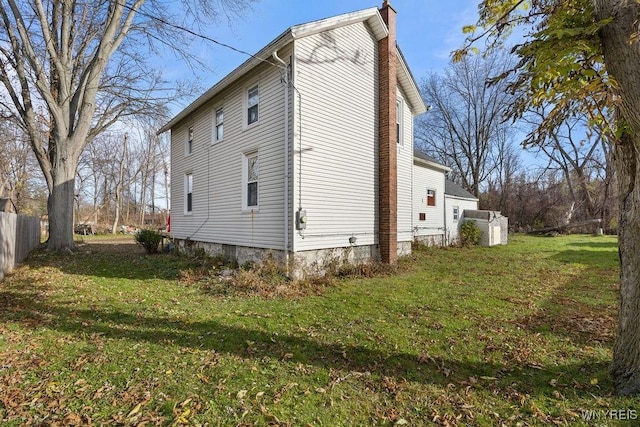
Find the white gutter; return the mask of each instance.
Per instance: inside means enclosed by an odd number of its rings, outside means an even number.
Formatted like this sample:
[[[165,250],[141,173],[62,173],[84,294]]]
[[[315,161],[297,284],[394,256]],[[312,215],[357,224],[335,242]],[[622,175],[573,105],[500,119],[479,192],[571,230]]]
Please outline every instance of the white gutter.
[[[285,269],[285,273],[288,278],[289,274],[289,146],[288,142],[289,126],[289,87],[290,81],[289,70],[286,63],[277,55],[277,50],[272,53],[273,58],[284,67],[285,76],[284,81],[285,86],[284,93],[284,177],[284,239]]]

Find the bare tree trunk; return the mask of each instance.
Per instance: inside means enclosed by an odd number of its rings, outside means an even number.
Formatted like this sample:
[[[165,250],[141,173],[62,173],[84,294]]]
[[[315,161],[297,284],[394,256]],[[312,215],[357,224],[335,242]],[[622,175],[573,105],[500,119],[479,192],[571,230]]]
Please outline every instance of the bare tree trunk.
[[[112,234],[116,234],[120,215],[121,200],[121,196],[124,179],[124,173],[125,163],[127,159],[128,134],[125,134],[124,138],[123,155],[119,165],[119,170],[118,179],[116,183],[115,192],[115,212],[114,221],[112,227]]]
[[[52,175],[53,183],[48,199],[49,225],[50,234],[47,247],[48,249],[57,251],[74,249],[73,230],[74,187],[77,164],[78,163],[69,157],[60,159],[56,163],[55,170]]]
[[[148,178],[149,180],[150,160],[149,151],[145,148],[143,148],[143,156],[142,163],[140,169],[141,174],[140,203],[140,209],[141,209],[139,218],[140,220],[140,225],[144,227],[144,221],[146,210],[147,196]]]
[[[629,129],[618,141],[615,152],[615,162],[618,180],[620,214],[618,232],[620,268],[620,303],[618,333],[615,344],[611,371],[616,392],[623,395],[640,393],[640,191],[640,76],[637,72],[637,65],[640,61],[640,46],[636,38],[637,22],[640,12],[640,5],[637,1],[617,0],[593,0],[597,20],[612,18],[611,22],[602,29],[600,35],[607,71],[614,78],[618,85],[617,91],[621,101],[618,105],[617,123],[626,125]]]

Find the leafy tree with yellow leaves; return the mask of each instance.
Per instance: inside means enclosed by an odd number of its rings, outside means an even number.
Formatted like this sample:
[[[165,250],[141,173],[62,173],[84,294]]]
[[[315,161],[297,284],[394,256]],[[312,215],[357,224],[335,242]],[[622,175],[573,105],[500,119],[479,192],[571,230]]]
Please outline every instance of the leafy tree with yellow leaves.
[[[515,118],[531,107],[550,107],[550,111],[538,128],[529,134],[527,142],[534,143],[556,130],[563,120],[578,111],[588,115],[591,125],[601,127],[613,147],[619,194],[619,210],[620,304],[618,332],[615,345],[611,371],[617,393],[624,395],[640,393],[640,74],[637,70],[640,63],[640,41],[638,37],[638,23],[640,19],[640,2],[636,0],[484,0],[479,5],[479,18],[476,25],[467,26],[462,30],[469,34],[465,46],[454,53],[454,59],[459,59],[476,48],[477,41],[484,41],[489,49],[501,44],[516,27],[524,31],[523,41],[512,50],[520,59],[517,67],[496,78],[509,79],[511,88],[519,97],[509,114]]]

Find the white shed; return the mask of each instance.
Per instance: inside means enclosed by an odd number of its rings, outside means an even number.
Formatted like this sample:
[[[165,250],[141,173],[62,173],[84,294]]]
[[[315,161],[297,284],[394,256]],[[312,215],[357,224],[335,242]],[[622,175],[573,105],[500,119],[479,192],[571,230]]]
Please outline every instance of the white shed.
[[[504,216],[498,211],[476,210],[465,211],[465,221],[474,220],[482,232],[480,243],[481,246],[507,245],[508,239],[508,218]]]

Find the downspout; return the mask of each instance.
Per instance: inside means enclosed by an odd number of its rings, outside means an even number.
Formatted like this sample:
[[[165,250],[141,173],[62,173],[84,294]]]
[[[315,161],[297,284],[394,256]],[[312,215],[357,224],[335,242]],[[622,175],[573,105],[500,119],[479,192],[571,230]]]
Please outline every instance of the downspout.
[[[443,206],[444,204],[444,231],[443,242],[443,246],[449,246],[448,242],[448,238],[449,234],[448,235],[447,221],[448,213],[447,206],[446,185],[446,174],[444,177],[444,189],[443,193],[444,199]]]
[[[277,51],[274,51],[271,56],[284,67],[285,76],[282,81],[285,85],[284,96],[284,178],[284,237],[285,273],[288,278],[290,274],[289,267],[289,196],[289,138],[289,87],[290,81],[289,69],[286,63],[277,55]]]

